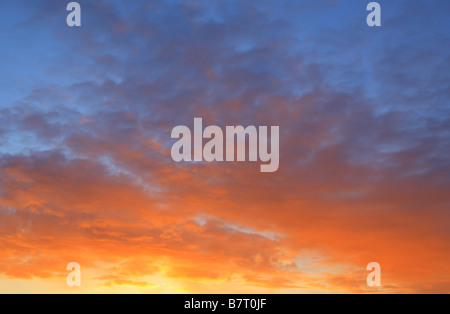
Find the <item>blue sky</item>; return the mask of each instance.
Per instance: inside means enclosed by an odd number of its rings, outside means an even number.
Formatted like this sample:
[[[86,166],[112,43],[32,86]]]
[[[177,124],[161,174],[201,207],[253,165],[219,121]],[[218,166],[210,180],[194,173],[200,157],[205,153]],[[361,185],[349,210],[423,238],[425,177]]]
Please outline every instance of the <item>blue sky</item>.
[[[171,234],[153,238],[156,244],[177,251],[179,242],[165,242],[173,237],[185,243],[195,242],[196,250],[238,261],[264,260],[261,272],[271,276],[280,271],[290,280],[284,263],[270,264],[280,251],[287,254],[280,259],[297,261],[302,254],[312,260],[314,253],[297,253],[306,248],[318,249],[321,261],[330,258],[335,265],[355,267],[365,253],[359,239],[374,241],[372,233],[381,235],[374,245],[377,253],[384,258],[392,275],[392,291],[404,291],[449,288],[439,279],[421,287],[422,278],[409,278],[398,268],[417,256],[409,252],[421,250],[423,239],[434,245],[418,260],[429,269],[439,269],[448,259],[448,189],[450,185],[450,76],[450,2],[446,0],[401,0],[381,1],[382,27],[367,27],[367,0],[252,1],[248,0],[206,1],[80,1],[83,27],[71,28],[66,25],[66,0],[15,1],[0,1],[0,170],[4,173],[0,188],[0,215],[14,227],[26,222],[35,227],[34,238],[44,241],[49,235],[40,228],[57,220],[62,226],[69,218],[77,222],[70,231],[82,238],[87,230],[75,226],[91,225],[92,236],[113,244],[116,238],[102,229],[106,219],[113,234],[123,234],[130,241],[154,236],[155,230],[171,229]],[[192,124],[194,117],[202,117],[207,124],[226,125],[280,125],[281,134],[281,162],[278,174],[261,178],[252,165],[174,164],[169,155],[172,127]],[[207,243],[210,230],[217,232],[218,247],[241,231],[242,246],[224,257]],[[257,234],[277,235],[266,239],[253,257],[245,255]],[[130,196],[137,201],[125,218],[117,205]],[[20,250],[5,236],[3,244],[13,256],[28,255]],[[190,234],[196,217],[202,217],[201,232]],[[311,234],[303,221],[309,221],[320,232]],[[144,212],[156,219],[145,216],[152,228],[140,224]],[[45,245],[40,253],[61,255]],[[118,210],[110,214],[98,210],[109,206]],[[12,263],[8,275],[19,274]],[[335,237],[352,248],[336,244]],[[313,291],[323,289],[311,283]],[[97,246],[87,251],[95,255]],[[32,198],[37,204],[23,203]],[[234,273],[227,268],[224,277]],[[189,252],[194,262],[197,253]],[[275,206],[279,215],[270,213]],[[65,228],[53,231],[65,234]],[[337,218],[329,222],[324,216]]]

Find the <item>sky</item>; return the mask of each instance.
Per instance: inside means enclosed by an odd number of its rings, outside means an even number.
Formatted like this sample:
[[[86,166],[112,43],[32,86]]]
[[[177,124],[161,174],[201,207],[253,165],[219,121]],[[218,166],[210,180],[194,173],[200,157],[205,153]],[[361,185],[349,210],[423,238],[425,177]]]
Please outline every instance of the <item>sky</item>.
[[[367,27],[367,0],[308,0],[262,1],[239,0],[81,1],[82,27],[67,27],[67,0],[0,0],[0,293],[450,293],[450,64],[450,2],[446,0],[381,0],[382,27]],[[171,130],[178,125],[192,126],[195,117],[202,117],[205,125],[280,126],[280,166],[277,172],[261,173],[255,162],[173,162]],[[71,261],[81,264],[82,287],[66,286],[67,266]],[[373,261],[381,265],[382,287],[368,287],[366,266]]]

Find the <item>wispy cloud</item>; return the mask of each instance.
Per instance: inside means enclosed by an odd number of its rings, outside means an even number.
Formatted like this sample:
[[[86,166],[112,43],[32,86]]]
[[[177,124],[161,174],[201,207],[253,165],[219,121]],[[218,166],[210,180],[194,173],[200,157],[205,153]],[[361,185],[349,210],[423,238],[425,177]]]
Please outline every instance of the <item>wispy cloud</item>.
[[[1,2],[0,11],[8,17],[1,20],[0,79],[0,265],[0,292],[64,289],[66,263],[76,260],[89,274],[84,281],[86,291],[210,292],[371,292],[365,284],[366,264],[375,260],[383,266],[383,292],[449,292],[449,203],[450,169],[449,44],[448,1],[382,1],[384,24],[378,31],[364,26],[366,3],[331,1],[194,1],[189,3],[136,1],[126,5],[111,1],[79,1],[83,9],[83,26],[77,30],[65,27],[65,7],[58,0]],[[280,170],[273,174],[260,174],[257,165],[246,163],[177,164],[170,159],[171,129],[178,125],[187,125],[200,115],[208,125],[280,125]]]

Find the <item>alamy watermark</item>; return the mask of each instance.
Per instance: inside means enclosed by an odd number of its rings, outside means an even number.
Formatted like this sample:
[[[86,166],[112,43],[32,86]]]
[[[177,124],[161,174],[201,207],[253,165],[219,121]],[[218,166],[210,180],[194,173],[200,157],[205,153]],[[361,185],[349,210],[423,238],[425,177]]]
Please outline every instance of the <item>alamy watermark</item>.
[[[73,26],[81,27],[81,5],[77,2],[69,2],[66,8],[67,11],[71,11],[66,18],[66,22],[69,27],[75,27]],[[371,11],[367,17],[366,21],[368,26],[372,27],[375,26],[381,27],[381,5],[377,2],[370,2],[367,6],[367,11]]]
[[[81,7],[79,3],[75,2],[71,2],[67,5],[66,10],[72,12],[67,15],[66,22],[69,27],[71,27],[75,26],[80,27],[81,25]]]
[[[375,26],[380,27],[381,25],[381,7],[379,3],[377,2],[370,2],[367,6],[367,11],[371,11],[371,12],[367,17],[366,21],[368,26],[372,27]]]
[[[66,282],[69,287],[80,287],[81,285],[81,265],[75,262],[72,262],[67,265],[67,271],[71,271],[68,275],[66,279]]]
[[[203,118],[195,118],[193,135],[188,126],[177,126],[172,130],[171,137],[179,140],[173,144],[171,151],[172,159],[177,162],[200,162],[202,161],[211,162],[215,161],[220,162],[225,161],[230,162],[235,161],[242,162],[247,161],[254,162],[259,161],[263,163],[260,167],[260,172],[276,172],[279,167],[279,126],[270,126],[270,141],[269,138],[269,128],[266,126],[249,126],[245,128],[242,126],[226,126],[225,133],[219,126],[208,126],[203,130]],[[203,147],[203,139],[209,139],[209,140]]]
[[[366,270],[368,271],[372,271],[367,277],[367,285],[370,287],[380,287],[381,285],[381,268],[380,264],[375,262],[372,262],[367,265]]]

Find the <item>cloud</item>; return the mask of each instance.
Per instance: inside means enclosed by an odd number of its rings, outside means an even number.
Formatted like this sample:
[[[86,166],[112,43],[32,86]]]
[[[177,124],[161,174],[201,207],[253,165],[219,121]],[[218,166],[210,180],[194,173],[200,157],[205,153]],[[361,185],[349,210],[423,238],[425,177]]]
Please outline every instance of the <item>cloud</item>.
[[[448,288],[449,236],[449,143],[448,34],[440,1],[409,5],[382,3],[387,13],[385,26],[379,31],[360,26],[360,6],[332,1],[274,2],[231,1],[216,3],[201,0],[186,5],[167,1],[145,4],[141,1],[126,6],[108,1],[83,2],[83,27],[77,30],[59,26],[61,14],[55,0],[29,5],[26,17],[12,14],[8,26],[16,40],[5,40],[0,52],[12,60],[5,73],[9,92],[0,91],[0,228],[0,273],[10,280],[58,280],[66,276],[65,265],[74,260],[89,270],[92,289],[140,288],[158,292],[170,281],[168,291],[347,292],[371,292],[365,285],[365,265],[375,260],[383,266],[383,289],[377,292],[446,292]],[[177,164],[170,159],[171,129],[178,125],[192,125],[194,117],[202,117],[207,125],[280,125],[280,171],[270,175],[261,175],[256,164],[244,163]],[[40,44],[31,41],[28,50],[22,46],[31,29],[39,31]],[[424,6],[423,14],[437,22],[430,26],[426,18],[412,19]]]

